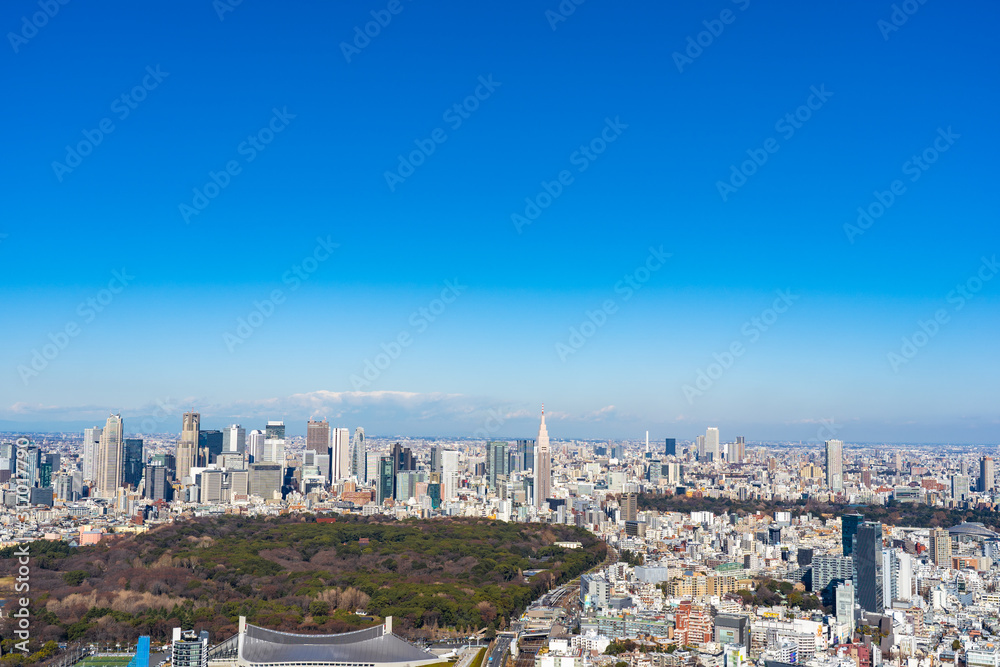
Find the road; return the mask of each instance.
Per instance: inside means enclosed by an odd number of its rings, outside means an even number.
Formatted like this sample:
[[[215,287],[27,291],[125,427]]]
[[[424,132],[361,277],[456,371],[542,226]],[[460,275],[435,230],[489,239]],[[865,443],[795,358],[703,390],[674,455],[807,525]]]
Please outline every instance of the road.
[[[503,667],[503,662],[509,649],[513,637],[502,635],[498,635],[494,643],[493,648],[487,655],[482,667]]]

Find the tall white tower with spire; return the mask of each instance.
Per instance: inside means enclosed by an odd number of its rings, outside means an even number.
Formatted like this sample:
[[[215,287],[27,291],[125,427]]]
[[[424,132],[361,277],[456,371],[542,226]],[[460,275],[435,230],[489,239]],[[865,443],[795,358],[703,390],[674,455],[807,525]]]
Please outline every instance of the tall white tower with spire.
[[[544,417],[544,405],[543,403],[539,432],[535,449],[534,474],[534,498],[536,507],[540,509],[551,493],[551,459],[549,439]]]

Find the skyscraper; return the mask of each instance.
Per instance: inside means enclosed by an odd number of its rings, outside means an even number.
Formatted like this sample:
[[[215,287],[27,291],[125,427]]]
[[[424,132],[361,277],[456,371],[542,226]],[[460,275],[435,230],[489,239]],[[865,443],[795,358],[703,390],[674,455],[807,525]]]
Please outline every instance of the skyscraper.
[[[706,456],[711,458],[712,461],[718,461],[720,452],[719,441],[719,430],[715,427],[709,427],[706,431],[704,448]]]
[[[416,463],[411,449],[402,447],[401,443],[395,442],[391,448],[390,455],[393,459],[396,472],[412,470],[416,470]]]
[[[442,487],[441,491],[443,500],[450,500],[457,496],[459,485],[459,452],[455,451],[442,451],[441,455],[442,473],[441,471]]]
[[[842,527],[842,552],[844,556],[851,556],[853,552],[853,542],[859,528],[864,521],[863,515],[856,514],[846,514],[841,517]]]
[[[117,489],[121,486],[123,467],[123,424],[120,414],[116,415],[110,415],[102,432],[98,452],[96,480],[97,484],[97,495],[108,498],[116,497]]]
[[[665,455],[672,456],[676,456],[676,438],[665,438]]]
[[[144,478],[145,480],[143,497],[149,499],[170,501],[172,498],[172,487],[170,484],[170,470],[165,466],[149,465],[145,467]]]
[[[826,443],[826,481],[828,488],[834,491],[841,491],[844,489],[843,482],[843,443],[839,440],[829,440]],[[857,582],[857,589],[861,588],[860,582]]]
[[[264,444],[265,434],[263,430],[256,429],[251,431],[248,435],[247,448],[250,462],[261,462],[264,451]]]
[[[203,467],[216,462],[218,456],[223,452],[224,444],[223,432],[217,430],[200,430],[198,440],[198,462],[199,466]]]
[[[526,470],[533,469],[535,464],[535,441],[532,439],[518,439],[516,444],[518,455],[518,471],[522,472]]]
[[[840,638],[841,643],[848,643],[853,637],[855,626],[854,616],[855,594],[855,590],[851,581],[846,581],[837,586],[835,595],[836,603],[836,617],[838,625],[845,626],[844,637]]]
[[[486,463],[487,481],[489,488],[493,491],[498,493],[498,485],[505,482],[510,475],[508,449],[506,441],[491,441],[487,443],[486,455]]]
[[[237,453],[244,454],[246,449],[246,430],[238,424],[234,424],[223,429],[223,452],[231,454]]]
[[[261,462],[268,463],[275,463],[284,468],[285,464],[285,447],[286,443],[285,434],[285,426],[284,421],[268,421],[265,427],[264,447]]]
[[[307,423],[306,449],[316,452],[317,455],[324,455],[328,454],[330,445],[331,433],[329,422],[325,420],[321,421],[315,421],[310,419]]]
[[[951,498],[956,504],[968,500],[970,495],[969,486],[969,477],[963,474],[951,475]]]
[[[538,436],[535,449],[534,481],[534,498],[536,507],[541,508],[551,493],[551,459],[549,439],[544,417],[544,407],[543,405]]]
[[[130,486],[133,490],[137,489],[142,479],[145,462],[144,458],[143,439],[124,439],[124,456],[123,461],[122,484]]]
[[[745,459],[745,441],[744,436],[737,436],[736,443],[731,443],[727,451],[727,460],[733,463],[742,464]]]
[[[978,482],[978,491],[984,493],[992,492],[995,487],[995,481],[994,460],[989,456],[983,456],[980,462],[980,474]]]
[[[864,610],[880,614],[884,612],[883,603],[882,558],[882,527],[880,522],[867,521],[860,525],[854,539],[853,558],[855,574],[854,578],[859,604]]]
[[[637,495],[634,493],[626,493],[622,498],[621,506],[622,510],[622,520],[627,521],[637,521]]]
[[[102,427],[93,427],[84,430],[83,445],[83,475],[85,480],[92,481],[96,480],[98,449],[102,432]]]
[[[377,500],[380,505],[386,500],[395,497],[396,465],[393,456],[384,456],[379,458],[378,473]]]
[[[331,465],[331,480],[337,482],[350,477],[350,438],[349,429],[342,427],[333,429],[332,438]]]
[[[306,450],[316,452],[316,463],[324,480],[330,481],[331,476],[331,461],[330,457],[331,435],[331,429],[328,421],[315,421],[311,419],[307,422]]]
[[[350,469],[349,474],[360,482],[367,482],[367,452],[365,436],[363,427],[357,427],[354,434],[351,444],[350,453]]]
[[[190,477],[190,470],[195,464],[199,439],[200,423],[200,414],[195,412],[187,412],[183,414],[181,438],[176,448],[176,480],[183,482],[184,478]]]

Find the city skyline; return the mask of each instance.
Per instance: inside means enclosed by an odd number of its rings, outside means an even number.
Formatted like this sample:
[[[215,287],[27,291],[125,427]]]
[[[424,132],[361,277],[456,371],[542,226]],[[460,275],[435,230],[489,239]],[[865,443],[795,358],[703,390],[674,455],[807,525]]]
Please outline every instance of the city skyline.
[[[513,434],[530,434],[527,414],[549,401],[552,425],[567,437],[622,437],[648,430],[691,437],[710,423],[755,439],[814,440],[825,419],[843,426],[834,436],[849,441],[994,443],[1000,427],[993,389],[1000,366],[992,341],[1000,320],[993,170],[1000,130],[983,110],[996,107],[997,92],[987,75],[1000,65],[1000,49],[984,28],[998,17],[996,4],[925,5],[903,25],[885,29],[893,8],[857,1],[789,10],[743,0],[723,3],[733,22],[720,24],[719,8],[654,4],[638,10],[589,4],[555,21],[536,3],[406,6],[364,49],[350,44],[376,7],[324,5],[299,9],[243,5],[219,16],[209,5],[64,11],[11,50],[10,87],[31,92],[33,107],[15,109],[8,183],[18,197],[0,230],[0,256],[8,269],[0,294],[11,322],[0,357],[0,431],[74,429],[112,409],[148,416],[167,396],[222,422],[247,420],[267,409],[291,422],[327,413],[364,422],[377,433],[472,434],[497,410]],[[0,13],[12,34],[38,7],[13,3]],[[221,52],[234,54],[223,78],[213,66]],[[114,59],[90,49],[94,39],[110,45]]]

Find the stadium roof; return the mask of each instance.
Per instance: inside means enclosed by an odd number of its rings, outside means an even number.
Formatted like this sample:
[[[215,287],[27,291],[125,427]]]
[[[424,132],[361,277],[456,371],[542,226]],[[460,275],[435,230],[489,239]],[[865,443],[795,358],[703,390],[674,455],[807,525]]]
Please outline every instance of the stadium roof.
[[[405,665],[412,667],[440,662],[434,654],[417,647],[394,635],[383,625],[352,632],[330,635],[311,635],[280,632],[246,624],[240,655],[240,662],[255,664],[292,663],[316,663],[336,665],[382,667],[388,665]]]
[[[984,524],[976,522],[964,522],[948,529],[950,535],[964,535],[987,538],[999,538],[999,534],[985,527]]]

